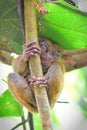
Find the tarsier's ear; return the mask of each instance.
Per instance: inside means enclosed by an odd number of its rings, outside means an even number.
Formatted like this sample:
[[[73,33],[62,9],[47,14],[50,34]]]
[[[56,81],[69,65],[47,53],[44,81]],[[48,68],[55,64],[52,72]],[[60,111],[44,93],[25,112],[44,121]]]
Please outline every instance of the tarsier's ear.
[[[63,51],[64,51],[63,47],[58,43],[52,42],[54,50],[58,52],[56,53],[61,53],[59,54],[63,55]]]

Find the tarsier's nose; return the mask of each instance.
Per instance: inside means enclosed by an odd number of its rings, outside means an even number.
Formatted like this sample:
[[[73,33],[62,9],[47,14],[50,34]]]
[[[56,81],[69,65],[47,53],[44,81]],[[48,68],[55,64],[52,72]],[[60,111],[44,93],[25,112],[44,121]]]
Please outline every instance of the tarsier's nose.
[[[52,54],[50,53],[47,54],[47,59],[52,62],[54,61],[54,58]]]

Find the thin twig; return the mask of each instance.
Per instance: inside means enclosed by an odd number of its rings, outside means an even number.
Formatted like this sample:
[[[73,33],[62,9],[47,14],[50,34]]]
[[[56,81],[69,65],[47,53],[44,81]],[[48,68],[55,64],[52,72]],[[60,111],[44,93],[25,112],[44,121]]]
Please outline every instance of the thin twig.
[[[24,120],[24,121],[18,124],[14,127],[10,130],[14,130],[20,126],[27,122],[27,120]]]
[[[57,101],[57,103],[70,103],[67,101]]]
[[[33,119],[33,114],[29,112],[28,115],[28,119],[30,130],[34,130],[34,126]]]
[[[23,125],[22,123],[23,129],[24,130],[26,130],[26,126],[24,120],[25,122],[25,119],[23,115],[21,118],[22,120]]]

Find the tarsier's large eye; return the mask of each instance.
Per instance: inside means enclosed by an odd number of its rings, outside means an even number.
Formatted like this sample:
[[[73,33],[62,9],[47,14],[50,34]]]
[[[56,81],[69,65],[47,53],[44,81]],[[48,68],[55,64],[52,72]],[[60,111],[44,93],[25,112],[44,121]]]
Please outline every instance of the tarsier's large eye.
[[[48,49],[47,45],[43,42],[41,46],[41,48],[43,52],[47,52],[48,50]]]
[[[61,51],[58,49],[54,51],[54,55],[59,56],[57,57],[61,56]]]

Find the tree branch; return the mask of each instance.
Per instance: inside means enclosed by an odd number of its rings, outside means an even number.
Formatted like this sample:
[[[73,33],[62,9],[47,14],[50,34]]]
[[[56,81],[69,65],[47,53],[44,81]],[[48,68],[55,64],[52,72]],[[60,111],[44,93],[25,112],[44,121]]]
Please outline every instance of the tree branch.
[[[52,120],[51,117],[50,108],[47,95],[45,87],[41,88],[39,88],[36,84],[34,87],[34,91],[37,104],[39,114],[40,114],[41,121],[42,125],[42,129],[45,130],[53,130]],[[36,2],[35,0],[24,0],[24,12],[25,26],[25,30],[26,42],[32,42],[34,39],[36,42],[36,46],[39,46],[38,43],[37,31],[36,18],[35,6]],[[31,73],[31,76],[42,77],[43,75],[40,59],[40,57],[38,54],[35,58],[33,57],[30,59],[29,64],[30,69]]]
[[[11,56],[11,53],[6,51],[0,50],[0,61],[6,64],[11,65],[12,61],[14,58],[15,57]]]
[[[87,66],[87,48],[85,49],[71,50],[66,50],[64,51],[62,59],[63,59],[64,64],[66,68],[66,71],[70,71],[74,69],[80,68],[86,66]]]

